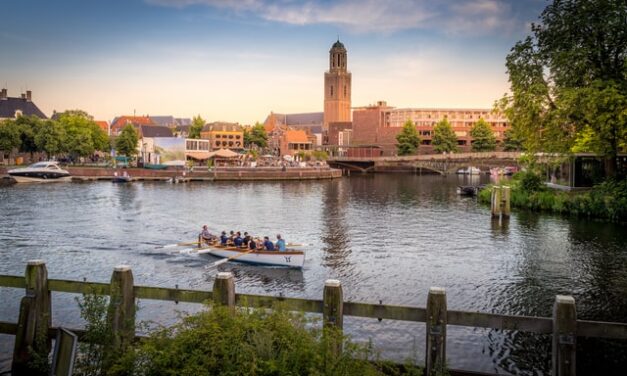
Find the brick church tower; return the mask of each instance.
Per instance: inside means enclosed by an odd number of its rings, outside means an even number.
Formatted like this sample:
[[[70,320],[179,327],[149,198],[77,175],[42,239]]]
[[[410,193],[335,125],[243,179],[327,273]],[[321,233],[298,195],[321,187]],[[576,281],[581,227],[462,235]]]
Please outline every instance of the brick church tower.
[[[351,73],[347,71],[347,51],[343,44],[339,40],[333,44],[330,53],[330,62],[329,71],[325,73],[323,132],[328,133],[330,123],[339,122],[351,122]]]

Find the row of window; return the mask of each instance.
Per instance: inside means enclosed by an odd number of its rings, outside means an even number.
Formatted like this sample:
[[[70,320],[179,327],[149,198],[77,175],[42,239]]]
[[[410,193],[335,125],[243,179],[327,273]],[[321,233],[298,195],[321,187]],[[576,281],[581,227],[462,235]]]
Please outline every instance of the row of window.
[[[242,145],[243,144],[239,141],[215,141],[215,146],[218,147],[241,147]]]
[[[239,135],[228,134],[230,135],[215,134],[214,136],[217,140],[219,138],[230,139],[234,139],[234,138],[238,140],[241,139],[241,135],[237,134]]]

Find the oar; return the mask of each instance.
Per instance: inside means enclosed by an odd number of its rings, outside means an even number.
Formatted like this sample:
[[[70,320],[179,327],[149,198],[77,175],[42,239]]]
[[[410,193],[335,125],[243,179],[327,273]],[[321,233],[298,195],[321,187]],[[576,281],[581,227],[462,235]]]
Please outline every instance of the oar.
[[[172,244],[169,244],[155,247],[158,249],[171,248],[175,248],[181,246],[187,246],[196,245],[198,244],[197,240],[196,242],[184,242]]]
[[[309,247],[310,245],[311,244],[303,243],[288,243],[287,242],[286,247]]]
[[[212,263],[208,265],[204,268],[209,269],[215,267],[228,262],[232,260],[251,253],[256,251],[256,249],[255,249],[244,252],[237,255],[232,256]]]
[[[196,247],[188,248],[176,251],[178,253],[183,253],[187,254],[200,251],[200,250],[204,250],[212,247],[208,246],[204,246],[206,247]]]

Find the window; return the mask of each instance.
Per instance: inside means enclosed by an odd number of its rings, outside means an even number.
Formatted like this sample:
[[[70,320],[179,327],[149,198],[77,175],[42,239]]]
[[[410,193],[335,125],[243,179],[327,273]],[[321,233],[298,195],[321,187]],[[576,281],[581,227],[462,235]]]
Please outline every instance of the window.
[[[216,141],[215,143],[216,147],[220,146],[220,141]]]
[[[344,87],[344,97],[347,97],[347,88],[345,84]]]
[[[333,86],[331,86],[330,89],[330,96],[333,97]]]

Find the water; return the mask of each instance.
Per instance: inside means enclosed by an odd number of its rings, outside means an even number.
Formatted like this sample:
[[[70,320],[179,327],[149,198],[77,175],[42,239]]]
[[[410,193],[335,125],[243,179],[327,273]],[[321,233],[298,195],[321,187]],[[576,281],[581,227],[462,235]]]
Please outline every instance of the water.
[[[488,209],[471,198],[458,198],[454,188],[468,177],[451,177],[381,174],[349,177],[331,181],[164,184],[154,183],[112,184],[108,182],[0,186],[0,274],[23,275],[26,261],[37,258],[46,260],[50,278],[108,282],[114,265],[131,264],[136,284],[211,290],[216,271],[232,271],[235,275],[237,292],[321,299],[324,280],[332,277],[343,282],[345,300],[389,304],[425,306],[429,286],[446,287],[449,308],[507,314],[550,316],[555,294],[574,295],[580,319],[627,322],[627,233],[624,226],[515,211],[507,227],[493,226]],[[450,367],[503,374],[546,375],[550,368],[550,338],[546,336],[450,326],[446,348]],[[158,245],[194,240],[203,223],[215,230],[240,230],[273,237],[278,231],[289,241],[311,244],[303,271],[228,263],[213,271],[204,267],[216,259],[208,255],[181,255],[154,248]],[[422,363],[424,358],[424,324],[346,318],[345,329],[356,341],[373,341],[383,357],[401,361],[409,359]],[[579,339],[578,365],[581,373],[616,374],[627,365],[627,345],[623,342]],[[161,302],[141,301],[140,319],[172,323],[180,310],[194,312],[202,307]],[[73,294],[53,293],[53,325],[77,326],[81,324]],[[21,290],[0,288],[0,320],[16,321]],[[6,369],[12,349],[13,336],[0,336],[0,360]]]

